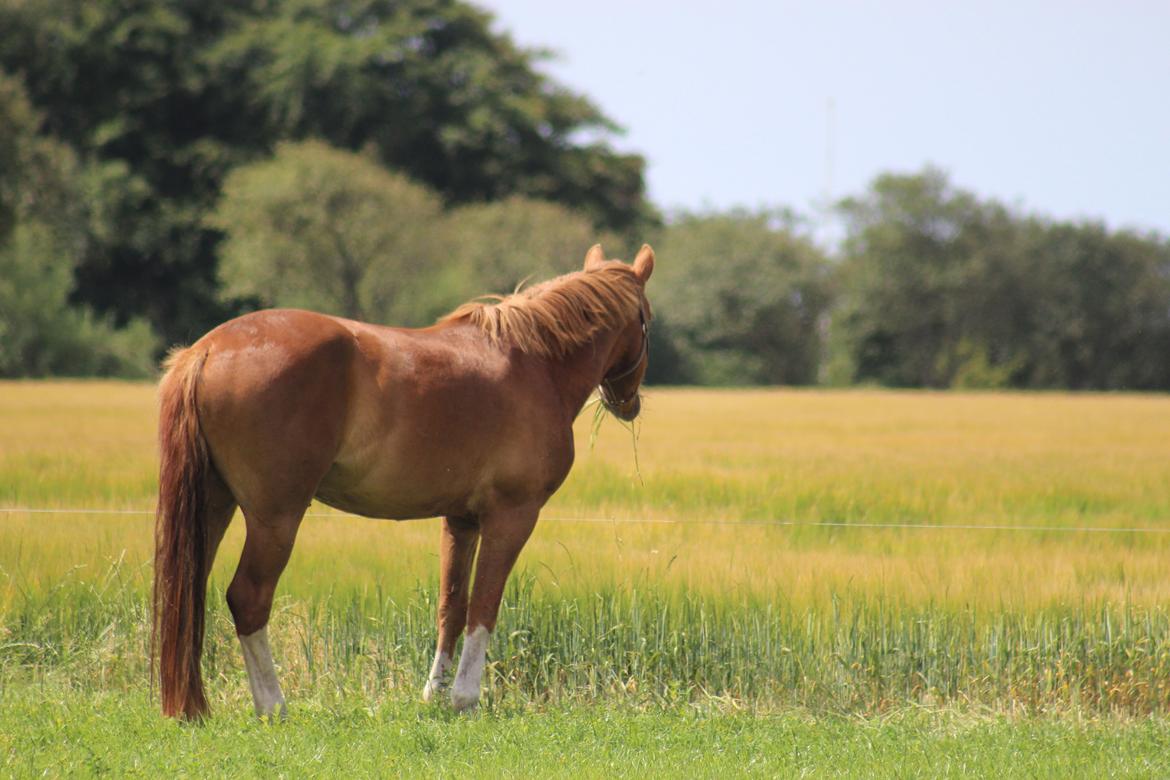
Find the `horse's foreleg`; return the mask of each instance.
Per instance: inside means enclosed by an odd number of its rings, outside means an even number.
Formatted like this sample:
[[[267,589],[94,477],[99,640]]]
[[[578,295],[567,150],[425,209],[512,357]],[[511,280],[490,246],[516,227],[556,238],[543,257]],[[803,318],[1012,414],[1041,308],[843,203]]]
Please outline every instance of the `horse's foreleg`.
[[[447,517],[442,520],[442,536],[440,546],[440,589],[437,613],[437,625],[438,635],[436,653],[429,677],[423,689],[423,699],[428,702],[446,686],[446,675],[450,668],[456,642],[463,631],[466,623],[468,610],[468,595],[472,564],[479,536],[479,528],[477,523],[464,519]]]
[[[475,579],[467,619],[467,631],[451,696],[455,710],[464,710],[474,706],[479,700],[482,674],[484,670],[488,640],[495,627],[499,607],[506,581],[521,550],[529,537],[537,519],[539,507],[509,511],[483,516],[480,529],[481,539],[476,565]]]
[[[266,629],[277,583],[288,561],[303,512],[254,518],[246,512],[247,534],[240,563],[227,592],[227,601],[233,617],[243,653],[256,713],[259,717],[276,716],[283,718],[286,714],[285,700],[280,687],[268,642]]]

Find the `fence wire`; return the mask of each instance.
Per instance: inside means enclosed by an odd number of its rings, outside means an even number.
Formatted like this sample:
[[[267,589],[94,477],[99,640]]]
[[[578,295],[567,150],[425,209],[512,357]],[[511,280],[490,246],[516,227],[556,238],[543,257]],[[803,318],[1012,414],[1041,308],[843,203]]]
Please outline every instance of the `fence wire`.
[[[549,514],[541,516],[541,520],[618,525],[664,525],[755,526],[857,529],[1004,531],[1058,533],[1101,533],[1170,534],[1170,527],[1140,527],[1060,526],[959,523],[876,522],[842,520],[838,521],[806,521],[782,519],[684,519],[644,518],[609,516],[604,517]],[[47,507],[0,507],[0,514],[103,515],[153,516],[156,512],[152,509],[51,508]],[[306,512],[305,517],[312,518],[365,517],[339,511],[326,512]]]

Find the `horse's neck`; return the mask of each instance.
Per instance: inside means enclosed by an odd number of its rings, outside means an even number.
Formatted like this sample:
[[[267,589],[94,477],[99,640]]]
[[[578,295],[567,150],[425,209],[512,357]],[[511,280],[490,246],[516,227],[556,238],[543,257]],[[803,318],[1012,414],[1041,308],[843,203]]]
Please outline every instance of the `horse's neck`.
[[[569,419],[575,418],[601,380],[607,367],[607,362],[618,336],[618,331],[599,333],[595,339],[573,350],[562,358],[548,359],[547,363],[554,383],[559,389],[564,407]]]

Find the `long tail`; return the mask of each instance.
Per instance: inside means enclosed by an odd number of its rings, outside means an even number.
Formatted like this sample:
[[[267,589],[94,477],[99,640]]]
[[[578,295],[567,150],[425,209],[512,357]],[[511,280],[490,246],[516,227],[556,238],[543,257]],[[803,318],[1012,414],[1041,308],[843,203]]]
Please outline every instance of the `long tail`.
[[[156,659],[163,715],[195,720],[208,712],[200,665],[203,642],[208,557],[206,528],[208,455],[195,407],[195,389],[207,353],[193,349],[172,352],[165,365],[167,371],[160,384],[160,412],[159,431],[160,453],[159,492],[156,512],[153,605],[152,657]]]

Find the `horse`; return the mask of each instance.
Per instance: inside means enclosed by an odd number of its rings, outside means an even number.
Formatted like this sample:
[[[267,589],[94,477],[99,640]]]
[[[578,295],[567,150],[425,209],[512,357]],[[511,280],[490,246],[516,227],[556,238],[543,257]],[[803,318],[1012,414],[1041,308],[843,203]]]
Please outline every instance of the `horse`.
[[[466,303],[428,328],[414,329],[385,327],[301,310],[262,310],[230,320],[169,357],[159,387],[159,492],[155,523],[152,652],[164,716],[195,720],[209,712],[201,672],[206,592],[211,565],[237,507],[242,511],[247,537],[225,598],[240,642],[256,714],[262,719],[284,718],[287,710],[268,642],[267,628],[275,591],[307,508],[313,498],[346,512],[382,519],[442,518],[436,652],[422,695],[429,702],[447,691],[454,710],[468,710],[478,703],[485,657],[507,579],[545,504],[569,474],[574,457],[572,423],[596,387],[608,412],[632,421],[641,409],[640,388],[647,364],[650,309],[644,290],[654,268],[654,250],[644,244],[632,264],[606,259],[600,244],[586,254],[584,268],[515,293]],[[453,684],[447,683],[457,642],[466,630]]]

